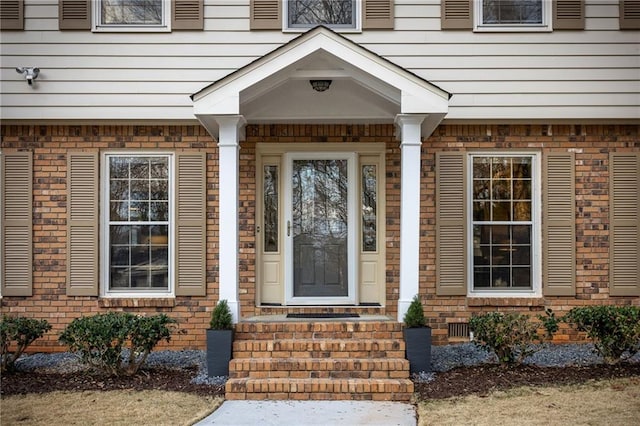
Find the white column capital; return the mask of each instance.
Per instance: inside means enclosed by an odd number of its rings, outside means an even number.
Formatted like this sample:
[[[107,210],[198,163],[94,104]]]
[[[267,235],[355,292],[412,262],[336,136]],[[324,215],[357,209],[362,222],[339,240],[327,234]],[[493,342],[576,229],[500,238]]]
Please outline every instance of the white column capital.
[[[421,126],[427,115],[419,114],[398,114],[395,118],[396,129],[397,131],[397,136],[401,141],[401,145],[421,145]]]
[[[246,119],[241,115],[231,115],[227,116],[215,116],[214,118],[218,125],[218,146],[239,146],[239,141],[244,138],[244,127],[246,124]]]

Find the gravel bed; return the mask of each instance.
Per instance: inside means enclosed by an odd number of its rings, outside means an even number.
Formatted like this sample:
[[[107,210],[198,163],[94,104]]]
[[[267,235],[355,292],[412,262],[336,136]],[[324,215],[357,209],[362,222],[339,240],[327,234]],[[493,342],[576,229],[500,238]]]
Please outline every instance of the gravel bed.
[[[436,374],[456,368],[496,362],[496,357],[471,343],[439,346],[432,346],[432,366],[433,372],[414,375],[414,380],[422,382],[428,382],[434,379]],[[523,362],[523,363],[544,367],[583,366],[603,363],[602,358],[596,354],[592,344],[545,344],[537,346],[538,351]],[[217,377],[209,378],[206,369],[206,351],[194,350],[183,351],[155,351],[149,355],[146,365],[150,367],[181,368],[194,367],[198,370],[191,383],[202,384],[221,385],[226,381],[227,377]],[[85,369],[76,356],[70,353],[63,353],[43,354],[40,353],[21,357],[16,363],[16,369],[23,371],[33,371],[67,373],[79,371]],[[630,362],[640,362],[640,352],[630,359]]]

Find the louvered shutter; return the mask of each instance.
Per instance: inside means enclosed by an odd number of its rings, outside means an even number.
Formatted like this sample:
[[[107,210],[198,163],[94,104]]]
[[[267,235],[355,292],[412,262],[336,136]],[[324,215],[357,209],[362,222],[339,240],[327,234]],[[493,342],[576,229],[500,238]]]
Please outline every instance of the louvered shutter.
[[[363,0],[363,29],[394,29],[394,0]]]
[[[553,3],[553,30],[580,30],[584,29],[585,17],[584,18],[585,9],[584,0],[555,0]]]
[[[2,176],[0,180],[2,184],[2,251],[2,296],[32,296],[32,159],[32,152],[20,152],[6,153],[2,154]]]
[[[635,30],[640,29],[640,0],[621,0],[619,6],[619,25],[621,30]]]
[[[91,30],[91,0],[60,0],[59,5],[59,30]]]
[[[442,0],[441,5],[441,28],[444,30],[469,30],[473,29],[473,0]]]
[[[99,251],[98,244],[99,216],[98,204],[99,186],[99,156],[97,152],[69,152],[67,156],[67,296],[98,296]]]
[[[464,153],[454,153],[442,152],[436,154],[437,171],[436,186],[437,195],[436,200],[436,254],[437,276],[437,295],[467,295],[467,268],[466,225],[465,178],[466,174],[465,157]]]
[[[640,296],[640,153],[610,153],[610,296]]]
[[[206,296],[206,290],[206,153],[178,153],[177,158],[177,185],[176,198],[177,202],[176,229],[176,291],[176,296]]]
[[[282,5],[280,0],[251,0],[250,5],[250,27],[253,30],[268,29],[282,29]]]
[[[544,158],[544,173],[543,222],[543,262],[544,296],[575,296],[576,263],[575,230],[575,190],[574,153],[547,153]]]
[[[0,0],[0,30],[24,30],[24,0]]]
[[[175,0],[171,3],[173,4],[172,19],[172,30],[202,30],[204,26],[204,17],[203,19],[204,11],[203,0]]]

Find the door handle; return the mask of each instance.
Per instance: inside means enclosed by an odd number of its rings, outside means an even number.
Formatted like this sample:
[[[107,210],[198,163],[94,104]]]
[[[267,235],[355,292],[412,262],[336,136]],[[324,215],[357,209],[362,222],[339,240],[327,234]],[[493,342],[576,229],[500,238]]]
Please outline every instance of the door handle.
[[[291,223],[288,219],[287,224],[287,236],[290,236],[291,227]]]

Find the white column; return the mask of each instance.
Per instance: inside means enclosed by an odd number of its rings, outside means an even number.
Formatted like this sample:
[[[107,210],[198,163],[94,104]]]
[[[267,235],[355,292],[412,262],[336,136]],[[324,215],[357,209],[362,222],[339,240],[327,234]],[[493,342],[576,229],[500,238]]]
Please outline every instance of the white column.
[[[243,116],[219,116],[215,118],[219,126],[218,146],[219,150],[219,245],[218,249],[219,257],[219,295],[221,300],[226,299],[231,310],[234,323],[238,322],[240,317],[239,290],[239,276],[238,272],[239,264],[239,229],[238,225],[239,183],[239,150],[240,130],[245,122]]]
[[[400,285],[398,307],[398,321],[402,322],[404,316],[413,297],[418,294],[419,284],[420,221],[421,145],[421,124],[426,117],[422,115],[397,115],[396,120],[401,136],[401,205],[400,228]]]

